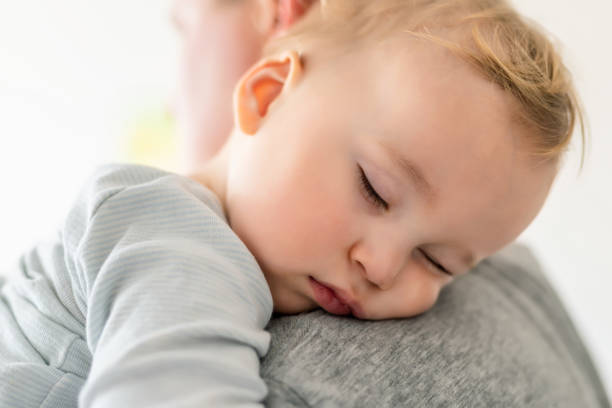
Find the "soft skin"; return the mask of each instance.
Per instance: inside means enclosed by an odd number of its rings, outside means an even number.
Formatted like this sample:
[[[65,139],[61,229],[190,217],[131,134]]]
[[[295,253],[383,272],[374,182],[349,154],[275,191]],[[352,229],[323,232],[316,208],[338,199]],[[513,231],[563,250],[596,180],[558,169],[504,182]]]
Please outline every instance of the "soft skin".
[[[474,264],[514,240],[540,211],[556,174],[554,164],[535,164],[527,154],[528,130],[515,122],[515,101],[494,84],[485,80],[464,62],[446,50],[423,41],[404,37],[391,39],[374,47],[364,47],[337,57],[306,51],[301,56],[294,51],[260,61],[240,79],[234,94],[235,129],[228,144],[202,171],[192,175],[219,195],[232,228],[256,257],[270,286],[276,313],[296,313],[318,308],[309,277],[338,288],[360,305],[362,319],[380,319],[416,316],[433,306],[442,288],[456,276],[466,273]],[[393,154],[420,169],[432,188],[430,193],[393,159]],[[389,207],[373,199],[363,187],[360,167],[373,188]],[[446,268],[454,277],[437,268],[424,254]]]

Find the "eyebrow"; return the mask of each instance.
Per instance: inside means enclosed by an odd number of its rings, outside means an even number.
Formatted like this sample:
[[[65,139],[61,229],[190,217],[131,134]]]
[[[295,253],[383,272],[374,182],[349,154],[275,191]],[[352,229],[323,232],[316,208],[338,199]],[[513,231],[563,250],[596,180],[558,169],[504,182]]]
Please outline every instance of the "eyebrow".
[[[387,153],[393,163],[403,171],[403,172],[414,185],[418,191],[429,199],[434,199],[437,195],[436,191],[424,175],[423,171],[413,162],[404,157],[389,145],[381,142],[380,144]]]

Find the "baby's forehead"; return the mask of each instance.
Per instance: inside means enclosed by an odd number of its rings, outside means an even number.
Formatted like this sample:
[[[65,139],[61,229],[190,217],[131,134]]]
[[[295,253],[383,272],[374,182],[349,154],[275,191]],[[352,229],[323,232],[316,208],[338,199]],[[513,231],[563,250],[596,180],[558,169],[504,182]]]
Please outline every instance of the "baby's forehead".
[[[357,70],[361,67],[368,67],[371,71],[359,71],[371,79],[381,72],[381,68],[388,67],[396,67],[407,76],[414,74],[416,70],[436,75],[443,79],[450,73],[460,72],[463,74],[473,76],[480,73],[466,58],[452,49],[437,42],[415,36],[410,33],[401,32],[381,38],[366,39],[349,45],[343,44],[330,44],[326,47],[309,49],[304,51],[306,69],[313,62],[336,67],[327,71],[327,75],[336,76]],[[480,74],[481,79],[487,79],[484,75]],[[396,79],[401,80],[401,75]],[[462,46],[459,42],[456,46]]]
[[[512,94],[482,76],[478,71],[443,47],[429,47],[422,41],[411,41],[410,49],[401,48],[407,42],[400,39],[378,47],[365,47],[361,51],[345,55],[343,62],[336,67],[325,70],[326,79],[339,85],[330,85],[339,111],[344,103],[350,110],[347,117],[347,126],[371,135],[376,140],[391,140],[396,146],[391,148],[406,151],[418,147],[422,156],[431,161],[445,160],[444,155],[451,156],[457,154],[471,155],[474,160],[483,160],[495,155],[502,148],[510,152],[523,153],[522,141],[526,133],[515,121],[514,114],[517,104]]]
[[[458,102],[464,99],[479,98],[481,103],[500,108],[499,113],[505,113],[516,107],[515,99],[511,93],[504,90],[485,76],[467,61],[447,48],[431,42],[404,34],[392,36],[381,42],[366,43],[349,51],[322,58],[323,74],[335,81],[350,80],[355,88],[365,90],[374,84],[380,99],[386,101],[387,109],[394,110],[394,101],[410,99],[422,103],[431,102],[431,110],[453,98]],[[425,97],[433,93],[439,97],[433,101]],[[503,103],[490,104],[495,99],[504,99]],[[373,104],[363,103],[363,109],[370,108]],[[349,87],[340,88],[348,92]],[[495,114],[492,110],[489,115]]]

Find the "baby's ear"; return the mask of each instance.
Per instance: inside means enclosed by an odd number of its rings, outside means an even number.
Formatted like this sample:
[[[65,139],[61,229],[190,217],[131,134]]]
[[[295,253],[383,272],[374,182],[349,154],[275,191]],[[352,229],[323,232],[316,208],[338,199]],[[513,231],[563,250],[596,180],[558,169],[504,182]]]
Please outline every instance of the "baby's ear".
[[[298,53],[293,50],[278,57],[268,57],[261,60],[257,63],[240,79],[235,88],[233,98],[235,123],[243,133],[253,135],[259,129],[261,121],[267,114],[270,106],[281,94],[293,88],[300,78],[302,73],[302,65]]]

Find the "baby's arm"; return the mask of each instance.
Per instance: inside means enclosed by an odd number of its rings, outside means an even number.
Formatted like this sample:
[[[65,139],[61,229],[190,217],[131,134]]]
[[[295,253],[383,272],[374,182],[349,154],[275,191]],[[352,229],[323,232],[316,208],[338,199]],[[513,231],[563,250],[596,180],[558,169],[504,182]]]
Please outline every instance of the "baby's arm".
[[[86,318],[87,342],[93,356],[91,370],[79,398],[79,407],[152,407],[255,406],[266,397],[266,385],[259,376],[259,359],[268,351],[269,334],[263,330],[272,313],[272,300],[264,278],[251,255],[218,215],[221,210],[213,196],[190,180],[143,167],[108,167],[69,216],[64,238],[67,262],[77,303]]]

